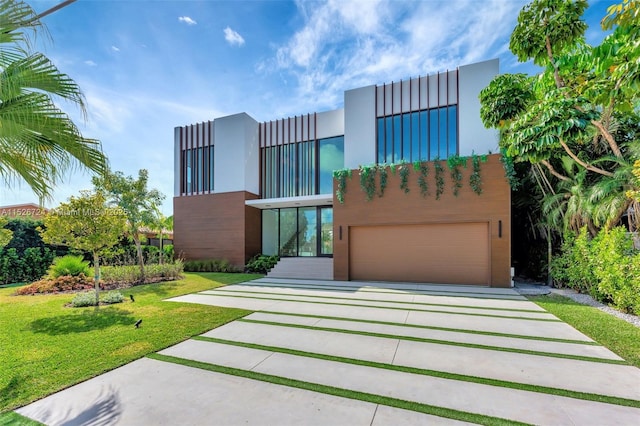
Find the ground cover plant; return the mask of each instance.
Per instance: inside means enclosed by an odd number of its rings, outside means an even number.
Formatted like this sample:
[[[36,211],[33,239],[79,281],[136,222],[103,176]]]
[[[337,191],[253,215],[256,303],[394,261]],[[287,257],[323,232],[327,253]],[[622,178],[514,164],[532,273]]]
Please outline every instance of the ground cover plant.
[[[599,310],[594,307],[579,304],[567,298],[557,295],[550,295],[546,296],[528,296],[528,298],[543,308],[591,338],[614,352],[636,367],[640,368],[640,328],[633,325],[623,320]]]
[[[71,301],[71,295],[14,296],[15,288],[0,288],[0,413],[5,412],[179,342],[231,321],[248,313],[242,310],[162,301],[167,298],[257,278],[262,275],[240,274],[203,273],[186,275],[184,280],[137,286],[126,290],[124,303],[109,306],[80,308],[63,307]],[[138,330],[133,326],[138,319],[144,320]],[[1,425],[8,416],[0,414]],[[131,301],[129,295],[133,295],[135,302]]]

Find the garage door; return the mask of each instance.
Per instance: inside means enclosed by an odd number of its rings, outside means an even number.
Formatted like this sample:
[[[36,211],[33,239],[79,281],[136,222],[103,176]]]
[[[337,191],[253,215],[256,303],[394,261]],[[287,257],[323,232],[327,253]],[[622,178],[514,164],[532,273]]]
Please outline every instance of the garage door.
[[[349,232],[350,279],[355,280],[394,281],[489,285],[489,234],[488,223],[458,223],[452,224],[374,226],[351,227]]]

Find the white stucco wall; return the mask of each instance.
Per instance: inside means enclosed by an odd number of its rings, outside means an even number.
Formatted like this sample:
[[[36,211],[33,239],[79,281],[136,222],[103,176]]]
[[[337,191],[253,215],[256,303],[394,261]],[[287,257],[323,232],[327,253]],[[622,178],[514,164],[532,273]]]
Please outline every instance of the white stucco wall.
[[[496,129],[485,129],[480,118],[480,107],[479,94],[499,72],[499,59],[495,59],[459,67],[459,152],[460,156],[469,156],[474,152],[478,154],[485,154],[490,151],[494,153],[498,152],[499,133]]]
[[[366,87],[345,91],[344,98],[344,133],[345,141],[344,164],[345,168],[356,168],[360,165],[374,163],[376,154],[376,113],[375,111],[376,99],[375,93],[376,87],[373,85]]]
[[[247,191],[257,194],[259,190],[259,158],[258,135],[258,123],[246,113],[232,115],[215,119],[215,150],[214,193],[221,193],[239,191]]]
[[[317,113],[316,118],[317,122],[316,135],[316,139],[321,139],[344,135],[344,127],[345,117],[343,108],[324,112]]]

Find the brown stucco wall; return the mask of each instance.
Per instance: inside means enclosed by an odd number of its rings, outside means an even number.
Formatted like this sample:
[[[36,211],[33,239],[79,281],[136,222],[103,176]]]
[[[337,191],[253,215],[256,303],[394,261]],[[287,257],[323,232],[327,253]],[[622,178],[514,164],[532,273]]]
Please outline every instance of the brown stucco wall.
[[[435,174],[433,162],[429,162],[429,172],[427,177],[429,195],[422,198],[417,180],[418,174],[410,164],[409,186],[410,192],[405,194],[400,188],[400,180],[399,173],[388,173],[388,185],[383,196],[367,202],[364,193],[360,187],[358,171],[354,169],[351,180],[347,179],[347,187],[344,204],[340,204],[334,197],[334,280],[349,280],[349,228],[356,226],[485,222],[489,223],[490,269],[489,285],[497,287],[510,287],[510,241],[511,237],[510,216],[510,189],[499,154],[489,155],[487,161],[481,164],[481,178],[483,193],[478,196],[469,186],[469,177],[472,170],[471,159],[467,159],[467,168],[461,167],[463,185],[457,197],[453,195],[452,182],[446,162],[442,161],[444,169],[444,191],[439,200],[435,200]],[[499,221],[502,221],[502,233],[499,237]],[[381,251],[393,247],[381,247]],[[451,267],[456,268],[455,262]]]
[[[239,267],[243,266],[250,257],[260,252],[261,238],[261,221],[260,210],[245,205],[245,200],[255,199],[259,196],[248,192],[241,191],[227,193],[174,197],[174,249],[176,254],[186,259],[227,259],[233,264]]]

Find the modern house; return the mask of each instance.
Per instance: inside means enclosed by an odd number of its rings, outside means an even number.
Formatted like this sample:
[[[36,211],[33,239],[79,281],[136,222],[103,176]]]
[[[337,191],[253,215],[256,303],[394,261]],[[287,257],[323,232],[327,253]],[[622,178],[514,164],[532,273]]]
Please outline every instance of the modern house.
[[[175,128],[174,251],[188,259],[224,258],[239,266],[257,253],[278,254],[283,259],[276,269],[287,263],[312,271],[314,263],[328,270],[324,277],[339,280],[384,280],[410,282],[456,283],[503,287],[511,285],[510,252],[510,189],[498,154],[486,154],[497,151],[498,133],[481,125],[478,94],[499,72],[498,59],[417,78],[345,91],[344,108],[263,122],[258,122],[244,112],[210,121]],[[365,166],[364,173],[373,173],[373,181],[361,183],[358,167]],[[352,173],[340,181],[333,179],[333,170],[348,170]],[[367,184],[372,197],[367,201]]]

